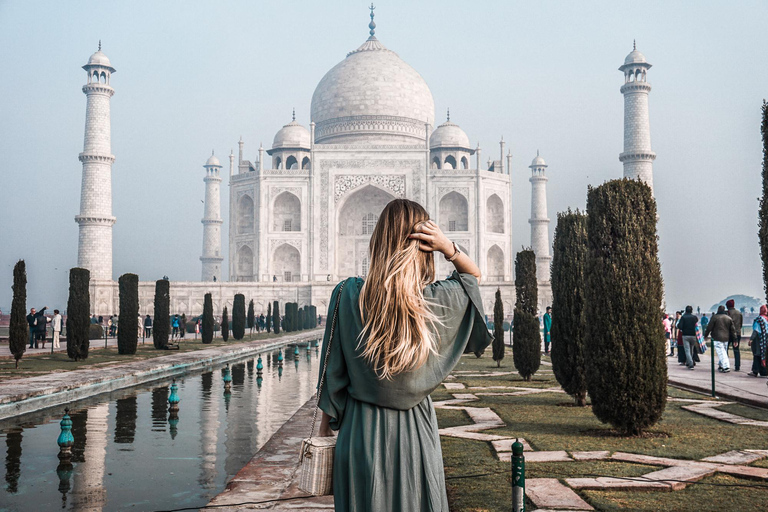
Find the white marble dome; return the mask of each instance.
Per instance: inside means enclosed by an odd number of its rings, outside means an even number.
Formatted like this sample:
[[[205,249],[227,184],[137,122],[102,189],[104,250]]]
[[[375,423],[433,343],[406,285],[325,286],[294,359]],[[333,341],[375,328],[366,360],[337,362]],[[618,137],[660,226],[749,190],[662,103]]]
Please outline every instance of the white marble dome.
[[[91,55],[88,61],[88,65],[94,65],[106,67],[112,67],[109,59],[100,49],[98,51]]]
[[[426,140],[425,122],[434,125],[434,102],[430,89],[419,73],[393,52],[385,48],[373,35],[365,43],[326,73],[317,86],[312,98],[311,109],[311,120],[316,123],[315,141],[319,143],[362,142],[372,142],[377,139],[415,143]]]
[[[530,167],[539,167],[543,166],[546,167],[547,165],[544,159],[537,153],[537,156],[534,158]]]
[[[624,63],[625,65],[638,64],[646,64],[647,60],[642,53],[635,49],[626,56]]]
[[[272,149],[278,149],[289,148],[294,149],[299,148],[310,149],[310,132],[303,126],[294,120],[280,129],[275,136],[273,142]]]
[[[220,160],[212,154],[208,159],[206,162],[205,167],[212,167],[216,166],[217,167],[221,167]]]
[[[470,144],[469,139],[465,132],[457,125],[448,120],[437,128],[432,134],[430,138],[430,149],[445,148],[455,148],[470,149]]]

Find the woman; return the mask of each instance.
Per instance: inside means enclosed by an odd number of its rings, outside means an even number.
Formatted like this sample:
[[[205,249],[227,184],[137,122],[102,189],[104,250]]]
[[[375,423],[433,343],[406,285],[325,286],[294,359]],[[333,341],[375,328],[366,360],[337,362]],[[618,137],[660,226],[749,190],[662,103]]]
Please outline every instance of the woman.
[[[768,358],[768,306],[760,305],[759,316],[754,319],[753,326],[753,330],[748,343],[751,349],[753,357],[752,371],[747,374],[754,377],[763,376],[768,376],[768,369],[766,366],[766,358]]]
[[[376,225],[369,244],[370,268],[366,279],[352,278],[347,280],[341,294],[337,323],[319,403],[323,413],[319,435],[332,436],[331,428],[338,431],[334,463],[333,484],[336,511],[448,511],[440,441],[434,409],[429,395],[453,369],[464,352],[482,352],[492,340],[485,323],[478,285],[479,268],[447,238],[418,203],[398,198],[385,207]],[[457,269],[448,279],[434,282],[434,252],[442,253]],[[339,288],[331,296],[328,318],[332,319]],[[322,353],[326,353],[331,324],[328,320]]]

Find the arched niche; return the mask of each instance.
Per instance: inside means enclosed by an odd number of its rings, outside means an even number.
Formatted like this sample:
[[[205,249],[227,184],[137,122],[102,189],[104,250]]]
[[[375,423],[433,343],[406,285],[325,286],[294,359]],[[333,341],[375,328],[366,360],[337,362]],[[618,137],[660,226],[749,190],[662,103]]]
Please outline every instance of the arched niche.
[[[457,192],[453,191],[442,197],[439,204],[439,226],[443,232],[468,231],[468,202],[465,196]]]
[[[311,166],[309,157],[304,157],[302,161],[302,165],[301,166],[302,170],[309,170]]]
[[[292,193],[286,191],[279,194],[276,198],[273,204],[273,218],[272,231],[301,231],[301,203],[298,197]]]
[[[254,272],[254,258],[252,249],[248,245],[244,245],[237,249],[237,256],[236,260],[237,264],[237,272],[238,280],[243,281],[252,281]]]
[[[297,169],[298,167],[298,162],[295,156],[291,155],[286,160],[286,169]]]
[[[436,156],[432,159],[431,166],[431,168],[434,169],[440,169],[441,167],[440,163],[440,159]]]
[[[301,280],[301,256],[299,250],[292,245],[285,243],[277,247],[274,252],[272,258],[272,263],[271,268],[278,281],[291,282]]]
[[[449,155],[445,158],[444,167],[446,169],[455,169],[457,168],[457,164],[456,160],[453,155]]]
[[[337,239],[336,248],[337,274],[342,277],[360,275],[362,271],[362,263],[368,255],[368,245],[373,228],[381,212],[387,204],[395,198],[393,195],[373,185],[366,185],[352,192],[348,195],[338,211],[337,220]]]
[[[252,198],[248,195],[244,195],[237,201],[237,234],[246,234],[253,233],[255,220],[254,211],[254,203]]]
[[[463,169],[465,170],[469,168],[469,164],[468,160],[466,156],[462,156],[461,161],[461,169]]]
[[[488,199],[486,205],[486,231],[492,233],[504,233],[504,207],[502,201],[497,194],[492,194]]]
[[[494,244],[487,252],[486,269],[487,281],[499,281],[503,280],[504,272],[504,256],[503,251],[498,247],[500,246]]]

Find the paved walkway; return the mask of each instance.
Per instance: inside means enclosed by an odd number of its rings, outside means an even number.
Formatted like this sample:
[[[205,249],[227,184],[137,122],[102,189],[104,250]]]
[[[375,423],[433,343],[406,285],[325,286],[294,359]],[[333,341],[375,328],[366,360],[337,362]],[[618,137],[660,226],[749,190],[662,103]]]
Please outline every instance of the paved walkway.
[[[322,336],[323,328],[295,334],[242,343],[234,343],[202,350],[171,354],[164,356],[105,367],[92,367],[66,372],[53,373],[31,377],[0,382],[0,419],[16,416],[48,407],[66,404],[83,398],[156,380],[164,379],[175,375],[258,353],[291,343],[317,339]]]
[[[721,373],[715,370],[715,390],[718,397],[764,407],[768,406],[768,389],[766,377],[752,377],[747,374],[751,371],[752,355],[745,343],[741,351],[742,355],[741,368],[739,372],[734,371],[733,355],[732,350],[730,361],[731,373]],[[706,354],[700,355],[701,362],[696,364],[694,371],[678,364],[676,357],[667,357],[669,382],[674,385],[711,395],[711,357],[708,349]]]
[[[28,344],[24,353],[24,357],[39,355],[51,354],[52,341],[50,337],[46,340],[45,348],[29,348]],[[0,342],[0,358],[12,359],[13,355],[9,353],[8,344],[7,340]],[[105,340],[101,338],[99,339],[90,339],[90,350],[94,350],[103,349],[105,345]],[[178,342],[193,341],[196,339],[194,334],[189,334],[184,338],[175,338],[168,340],[174,343]],[[56,353],[66,352],[66,338],[63,338],[60,343],[60,347],[52,350]],[[117,337],[110,337],[107,341],[107,347],[113,347],[117,346]],[[140,346],[142,343],[151,345],[153,343],[152,338],[139,338],[138,343]]]

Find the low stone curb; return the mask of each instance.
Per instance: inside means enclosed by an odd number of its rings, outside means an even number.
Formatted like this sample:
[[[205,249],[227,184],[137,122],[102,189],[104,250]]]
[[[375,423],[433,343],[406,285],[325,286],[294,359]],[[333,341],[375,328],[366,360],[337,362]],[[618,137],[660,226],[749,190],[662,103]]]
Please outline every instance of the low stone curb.
[[[322,336],[323,329],[316,329],[295,335],[285,336],[272,340],[262,340],[158,357],[104,368],[89,368],[67,372],[52,373],[0,383],[0,420],[59,405],[107,392],[167,378],[273,349],[287,344],[312,340]]]

